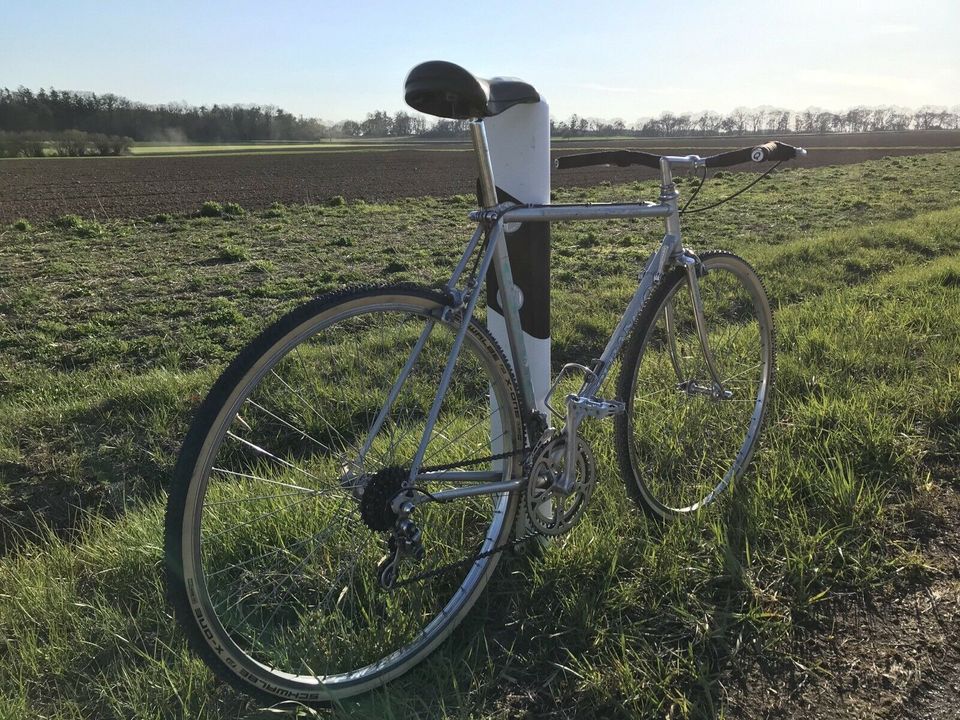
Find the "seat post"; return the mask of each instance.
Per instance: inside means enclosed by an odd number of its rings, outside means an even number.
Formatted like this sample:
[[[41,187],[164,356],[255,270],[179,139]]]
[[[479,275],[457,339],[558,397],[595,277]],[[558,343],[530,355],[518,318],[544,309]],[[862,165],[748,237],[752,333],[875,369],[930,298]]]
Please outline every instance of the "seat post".
[[[494,207],[497,203],[497,194],[486,131],[482,119],[471,120],[469,125],[473,146],[478,160],[480,175],[481,202],[485,208]]]

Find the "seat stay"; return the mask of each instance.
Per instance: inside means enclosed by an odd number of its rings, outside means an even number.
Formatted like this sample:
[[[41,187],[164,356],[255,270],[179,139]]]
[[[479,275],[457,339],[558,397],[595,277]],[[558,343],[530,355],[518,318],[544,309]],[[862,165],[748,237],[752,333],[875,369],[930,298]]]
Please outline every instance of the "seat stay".
[[[426,419],[424,430],[415,456],[412,461],[408,481],[412,486],[419,472],[445,397],[472,317],[481,293],[482,283],[476,283],[467,294],[461,316],[461,323],[458,329],[438,385],[436,393]],[[477,277],[485,277],[492,263],[497,246],[503,242],[502,224],[498,224],[491,232],[491,236],[484,250],[477,272]]]

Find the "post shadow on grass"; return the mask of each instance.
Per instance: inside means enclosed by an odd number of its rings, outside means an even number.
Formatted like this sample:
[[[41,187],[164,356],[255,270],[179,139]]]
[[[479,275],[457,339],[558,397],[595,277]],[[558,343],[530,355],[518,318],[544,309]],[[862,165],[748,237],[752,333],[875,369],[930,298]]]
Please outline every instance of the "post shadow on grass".
[[[425,717],[475,713],[502,708],[507,698],[518,714],[559,712],[565,717],[631,717],[631,708],[619,705],[616,697],[581,696],[574,687],[578,681],[561,668],[570,666],[570,656],[589,652],[592,633],[588,617],[580,627],[559,609],[562,594],[575,594],[585,607],[597,605],[589,588],[610,586],[609,565],[603,561],[576,568],[576,577],[569,577],[571,568],[540,557],[535,553],[505,554],[493,578],[469,614],[442,645],[415,668],[378,691],[337,703],[333,717]],[[700,518],[690,518],[706,532],[712,515],[727,529],[721,571],[702,600],[713,621],[719,619],[707,640],[696,646],[694,661],[698,669],[685,691],[693,706],[693,718],[717,718],[721,707],[719,679],[724,676],[737,643],[737,615],[741,596],[748,516],[742,499],[749,489],[737,490],[736,501],[709,509]],[[690,638],[675,638],[669,642],[684,650]],[[550,619],[561,622],[565,633],[558,637]],[[645,521],[654,540],[660,531],[652,521]],[[561,547],[546,552],[565,552]],[[532,583],[534,573],[541,575]]]
[[[117,519],[129,509],[160,500],[164,496],[179,443],[193,410],[189,400],[176,396],[179,406],[166,408],[170,413],[164,428],[155,428],[152,437],[146,419],[137,415],[138,399],[125,393],[62,415],[55,426],[24,428],[26,437],[41,438],[36,447],[24,446],[25,463],[2,463],[0,470],[4,478],[5,494],[0,503],[0,557],[29,543],[40,541],[50,534],[70,540],[92,516]],[[55,444],[57,454],[72,456],[73,461],[48,468],[30,460],[31,455],[42,456],[49,452],[48,447]],[[138,438],[124,447],[117,440]],[[63,467],[72,467],[70,475],[64,475]],[[145,415],[156,409],[143,406]]]
[[[562,667],[569,667],[571,657],[592,652],[590,613],[598,604],[590,589],[610,587],[609,566],[603,561],[576,568],[575,578],[569,575],[570,568],[543,560],[536,553],[505,557],[479,602],[447,641],[421,665],[366,702],[412,709],[428,717],[431,711],[461,707],[476,712],[481,707],[499,702],[508,695],[517,697],[517,712],[547,712],[551,707],[572,717],[630,717],[631,709],[617,705],[616,695],[601,697],[577,694],[569,683],[577,683]],[[742,606],[747,585],[744,575],[747,541],[750,536],[749,502],[751,493],[750,482],[741,482],[720,503],[687,520],[709,533],[711,522],[722,529],[720,571],[698,599],[698,609],[710,617],[710,631],[705,638],[695,638],[673,618],[664,619],[665,642],[684,655],[692,647],[692,670],[685,691],[695,718],[718,718],[723,707],[721,683],[737,672],[735,660],[743,641]],[[564,593],[575,594],[588,610],[579,621],[561,608]],[[647,519],[648,540],[655,541],[665,528]],[[535,571],[540,577],[535,584],[529,580]],[[577,698],[578,707],[570,707],[571,698]],[[634,608],[639,616],[645,615],[643,608]],[[547,552],[565,552],[562,547]]]
[[[750,583],[744,570],[747,563],[747,547],[758,545],[751,508],[755,483],[748,478],[733,484],[727,506],[723,513],[725,531],[723,549],[723,573],[718,579],[715,600],[716,607],[724,609],[721,616],[726,631],[720,634],[709,669],[716,677],[725,679],[725,698],[734,700],[733,712],[737,712],[737,696],[746,691],[759,680],[772,686],[782,684],[785,689],[800,685],[796,663],[780,655],[768,654],[764,657],[745,656],[742,660],[738,658],[740,646],[750,646],[755,638],[756,630],[749,624],[739,624],[735,616],[744,612],[749,601]],[[810,625],[794,614],[789,629],[789,640],[794,651],[801,654],[810,652],[808,631],[819,629],[819,623],[815,621]]]
[[[336,703],[332,717],[363,718],[465,716],[485,705],[502,701],[504,697],[503,678],[511,673],[510,655],[523,653],[515,650],[514,643],[528,641],[528,634],[516,628],[523,625],[524,611],[522,606],[523,590],[529,583],[530,560],[528,555],[507,553],[502,559],[490,582],[471,610],[445,641],[424,660],[383,688]]]

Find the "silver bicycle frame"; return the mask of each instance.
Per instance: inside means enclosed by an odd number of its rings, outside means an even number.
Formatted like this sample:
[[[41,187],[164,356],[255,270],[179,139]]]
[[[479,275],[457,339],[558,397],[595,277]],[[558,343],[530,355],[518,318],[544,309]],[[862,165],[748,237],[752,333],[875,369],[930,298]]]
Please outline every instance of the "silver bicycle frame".
[[[410,472],[410,482],[445,479],[477,483],[414,497],[407,509],[426,501],[445,502],[468,496],[502,493],[523,488],[523,478],[494,482],[503,473],[496,471],[419,472],[437,418],[482,287],[480,280],[493,268],[500,288],[506,329],[525,416],[522,421],[527,425],[536,405],[515,293],[508,290],[514,287],[510,262],[506,247],[504,225],[508,223],[585,221],[655,217],[664,218],[666,232],[660,244],[639,276],[639,285],[595,366],[587,375],[579,395],[592,398],[599,390],[653,287],[670,264],[681,263],[690,266],[693,259],[682,247],[678,205],[679,195],[673,182],[673,167],[703,167],[700,156],[663,156],[660,163],[661,185],[659,202],[538,205],[497,204],[495,180],[483,122],[478,120],[470,124],[472,141],[479,162],[482,209],[471,213],[470,218],[478,223],[478,227],[446,286],[454,303],[443,312],[462,311],[462,319],[438,386]],[[410,372],[433,326],[431,322],[425,329],[410,358],[404,367],[369,434],[360,459],[390,411],[390,407]],[[486,242],[473,279],[462,291],[457,287],[469,262],[485,234]],[[689,272],[690,282],[696,287],[695,273]],[[576,447],[576,441],[568,444],[572,452]]]

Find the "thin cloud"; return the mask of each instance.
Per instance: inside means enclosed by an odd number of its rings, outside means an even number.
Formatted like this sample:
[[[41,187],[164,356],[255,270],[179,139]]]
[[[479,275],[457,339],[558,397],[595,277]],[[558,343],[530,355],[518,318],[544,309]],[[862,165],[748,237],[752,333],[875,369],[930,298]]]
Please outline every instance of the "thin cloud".
[[[570,86],[578,89],[609,93],[639,93],[641,88],[631,87],[619,87],[596,84],[577,84]]]
[[[917,80],[876,74],[840,72],[827,70],[799,70],[796,75],[798,81],[823,86],[892,91],[890,90],[908,91],[915,90],[918,84]]]
[[[586,84],[573,84],[567,86],[575,89],[614,94],[637,94],[642,93],[645,95],[653,94],[660,95],[680,95],[686,93],[692,93],[697,92],[691,88],[676,87],[672,86],[668,88],[642,87],[621,87],[604,85],[591,83]]]
[[[894,35],[902,35],[920,33],[920,27],[910,24],[878,24],[870,26],[866,30],[868,34],[885,36]]]

